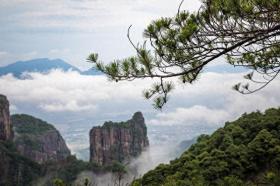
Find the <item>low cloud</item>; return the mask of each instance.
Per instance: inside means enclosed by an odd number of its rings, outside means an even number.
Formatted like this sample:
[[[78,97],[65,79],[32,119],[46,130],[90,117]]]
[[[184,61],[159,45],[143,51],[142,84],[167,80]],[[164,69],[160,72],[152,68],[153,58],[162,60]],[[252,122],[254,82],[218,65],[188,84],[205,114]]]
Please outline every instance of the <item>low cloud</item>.
[[[207,108],[209,107],[199,105],[195,105],[195,106],[188,108],[176,108],[175,111],[171,112],[166,112],[157,114],[156,119],[153,119],[147,122],[152,125],[186,125],[191,126],[195,124],[199,124],[201,125],[205,124],[212,125],[218,125],[226,119],[229,119],[231,115],[226,111],[225,110],[211,109]]]
[[[80,111],[91,110],[93,113],[97,108],[97,106],[89,104],[87,105],[80,105],[75,101],[70,101],[64,104],[60,103],[48,104],[41,104],[40,107],[41,108],[46,111],[49,112],[57,112],[66,111],[75,112]]]
[[[22,52],[22,53],[17,52],[17,53],[5,51],[0,51],[0,67],[5,66],[11,63],[12,62],[19,61],[19,60],[23,61],[33,59],[37,57],[39,56],[37,55],[39,55],[37,51]]]
[[[73,71],[64,72],[60,70],[53,70],[46,74],[32,73],[27,74],[28,79],[17,79],[10,74],[0,77],[0,94],[6,94],[11,103],[11,112],[31,114],[52,123],[59,129],[73,153],[83,154],[88,152],[83,150],[88,147],[88,133],[92,126],[101,125],[106,121],[124,121],[131,117],[133,113],[140,110],[144,114],[149,131],[148,131],[151,144],[156,144],[161,141],[173,143],[194,137],[202,133],[208,133],[219,127],[223,126],[225,121],[230,121],[239,117],[242,113],[260,110],[262,111],[271,107],[279,107],[280,99],[280,94],[276,91],[280,89],[280,80],[278,78],[264,89],[252,95],[242,95],[231,89],[232,85],[242,80],[243,73],[215,73],[209,72],[202,74],[199,80],[193,85],[182,86],[181,84],[177,84],[175,91],[170,95],[170,99],[162,113],[153,109],[151,101],[147,101],[143,98],[142,93],[143,89],[149,88],[152,83],[150,79],[128,82],[109,82],[105,76],[85,76]],[[147,169],[144,165],[143,171]]]
[[[141,84],[131,83],[126,84],[125,82],[119,83],[109,82],[105,76],[87,76],[81,75],[77,72],[70,71],[64,72],[60,70],[54,70],[46,74],[36,73],[26,73],[25,75],[29,79],[18,79],[9,74],[0,78],[0,88],[2,93],[7,95],[12,101],[19,103],[34,104],[38,108],[48,112],[67,111],[91,111],[97,109],[99,104],[102,102],[113,102],[114,104],[122,102],[128,102],[131,100],[138,100],[142,99],[141,92],[144,87]]]
[[[0,59],[1,59],[9,54],[7,53],[9,52],[4,51],[0,51]]]
[[[69,54],[71,52],[70,49],[66,48],[62,49],[51,49],[48,53],[51,55],[57,55],[62,56],[66,54]]]
[[[273,82],[264,89],[254,94],[246,96],[240,94],[230,89],[233,85],[241,80],[244,73],[229,74],[223,73],[204,73],[196,84],[183,86],[178,84],[176,90],[171,94],[171,98],[165,109],[162,113],[157,112],[152,109],[150,101],[145,101],[142,95],[143,89],[148,88],[152,83],[150,79],[130,82],[109,82],[105,76],[85,76],[72,71],[53,70],[46,74],[36,73],[27,73],[28,79],[18,79],[9,74],[5,76],[0,77],[0,87],[1,93],[7,95],[17,109],[24,104],[32,105],[43,112],[80,112],[80,117],[83,117],[83,112],[99,113],[100,115],[107,116],[113,113],[123,113],[126,115],[131,115],[131,108],[140,109],[144,112],[149,110],[155,114],[149,118],[148,124],[155,125],[185,125],[190,126],[195,123],[213,125],[217,124],[229,119],[233,119],[244,112],[249,112],[257,109],[263,110],[269,107],[279,106],[280,95],[274,90],[280,90],[279,78]]]

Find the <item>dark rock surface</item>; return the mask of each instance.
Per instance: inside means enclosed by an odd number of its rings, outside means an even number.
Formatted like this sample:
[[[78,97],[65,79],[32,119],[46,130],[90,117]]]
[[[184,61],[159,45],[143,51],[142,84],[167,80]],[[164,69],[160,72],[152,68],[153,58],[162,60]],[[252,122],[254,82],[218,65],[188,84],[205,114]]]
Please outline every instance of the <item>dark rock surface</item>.
[[[101,165],[110,165],[115,161],[122,162],[126,160],[130,160],[131,158],[136,157],[141,154],[144,149],[149,146],[149,143],[147,135],[147,130],[144,118],[141,112],[136,112],[131,119],[125,122],[117,122],[119,123],[111,122],[105,122],[103,126],[93,127],[90,132],[90,161],[99,163]]]
[[[21,156],[18,152],[12,140],[13,138],[13,133],[9,109],[9,103],[6,96],[0,95],[0,186],[21,186],[30,185],[31,181],[36,178],[41,174],[41,169],[39,165],[25,157]]]
[[[0,143],[0,186],[28,186],[32,185],[31,182],[41,176],[43,172],[41,166],[35,162],[25,157],[20,155],[17,151],[15,146],[14,145],[11,141],[7,142],[3,141],[1,142]]]
[[[3,141],[10,140],[11,140],[13,136],[12,127],[10,117],[9,106],[9,102],[6,97],[6,96],[0,94],[0,140],[5,140]]]

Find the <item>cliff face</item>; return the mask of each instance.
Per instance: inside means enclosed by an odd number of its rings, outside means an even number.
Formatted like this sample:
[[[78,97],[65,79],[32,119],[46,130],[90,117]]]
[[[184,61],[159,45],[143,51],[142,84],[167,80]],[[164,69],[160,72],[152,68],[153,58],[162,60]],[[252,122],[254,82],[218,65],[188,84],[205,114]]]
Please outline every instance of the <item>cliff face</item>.
[[[17,150],[12,141],[13,137],[13,133],[10,116],[9,109],[9,103],[6,97],[0,94],[0,185],[11,186],[15,185],[20,186],[30,185],[30,182],[41,174],[41,169],[39,165],[24,157],[18,154]]]
[[[43,174],[43,171],[39,164],[28,159],[28,158],[24,157],[19,154],[18,153],[15,146],[14,145],[11,141],[7,142],[2,141],[1,143],[0,141],[0,185],[3,186],[28,186],[32,185],[31,182],[39,177]]]
[[[98,163],[102,165],[108,165],[115,161],[122,162],[125,160],[129,160],[130,158],[138,156],[149,144],[147,136],[147,131],[145,123],[143,116],[141,112],[136,112],[131,119],[125,122],[116,123],[112,122],[105,122],[102,127],[93,127],[90,132],[90,161]]]
[[[16,135],[14,141],[19,152],[22,155],[29,158],[38,163],[43,163],[47,161],[58,161],[63,160],[69,156],[70,156],[70,150],[68,149],[64,140],[58,131],[51,125],[39,119],[35,118],[31,116],[22,114],[23,115],[14,115],[11,117],[14,127]]]
[[[10,119],[9,107],[9,103],[6,97],[0,94],[0,140],[4,140],[4,141],[12,139],[13,135],[11,122]]]

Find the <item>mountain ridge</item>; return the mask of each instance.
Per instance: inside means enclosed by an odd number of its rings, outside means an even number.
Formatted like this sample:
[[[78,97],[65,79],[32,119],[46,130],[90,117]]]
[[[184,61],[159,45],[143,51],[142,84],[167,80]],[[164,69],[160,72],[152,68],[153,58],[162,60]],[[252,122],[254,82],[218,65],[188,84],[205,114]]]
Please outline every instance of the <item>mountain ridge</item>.
[[[60,69],[64,71],[74,71],[79,73],[82,75],[102,75],[102,73],[98,71],[94,68],[91,68],[87,70],[83,71],[61,59],[38,58],[37,58],[25,61],[18,61],[14,63],[10,64],[6,66],[0,67],[0,76],[6,75],[8,74],[12,74],[16,77],[21,79],[25,79],[24,78],[23,76],[25,72],[33,72],[46,73],[54,69]]]
[[[220,186],[240,186],[273,185],[278,186],[280,182],[280,108],[271,108],[262,113],[258,111],[249,114],[245,113],[237,120],[230,122],[226,122],[224,127],[217,129],[212,135],[201,135],[194,144],[179,157],[168,164],[160,164],[154,169],[146,173],[139,179],[133,182],[131,186],[195,186],[203,185]]]

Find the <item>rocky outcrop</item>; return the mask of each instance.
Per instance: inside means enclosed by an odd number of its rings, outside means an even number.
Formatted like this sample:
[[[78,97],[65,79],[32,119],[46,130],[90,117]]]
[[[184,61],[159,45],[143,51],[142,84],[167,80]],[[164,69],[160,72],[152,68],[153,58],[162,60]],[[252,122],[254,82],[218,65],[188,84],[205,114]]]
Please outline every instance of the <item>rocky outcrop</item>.
[[[0,94],[0,140],[5,140],[3,141],[10,140],[11,140],[13,136],[12,127],[10,119],[9,107],[9,103],[6,97],[6,96]]]
[[[17,151],[12,140],[13,138],[13,133],[9,109],[9,103],[6,96],[0,95],[0,186],[11,186],[15,185],[20,186],[30,185],[32,180],[38,177],[41,173],[41,169],[39,165],[32,161],[20,155]]]
[[[57,130],[51,125],[46,122],[31,116],[23,114],[19,115],[14,115],[11,117],[15,132],[15,136],[14,141],[19,152],[22,155],[29,158],[38,163],[43,163],[49,161],[58,161],[66,159],[70,155],[70,151],[66,145],[65,141]]]
[[[141,112],[136,112],[131,119],[125,122],[113,123],[115,122],[105,122],[103,126],[93,127],[90,132],[90,161],[99,163],[101,165],[109,165],[115,161],[122,162],[138,156],[149,144],[147,134],[147,129],[145,123],[144,118]]]

